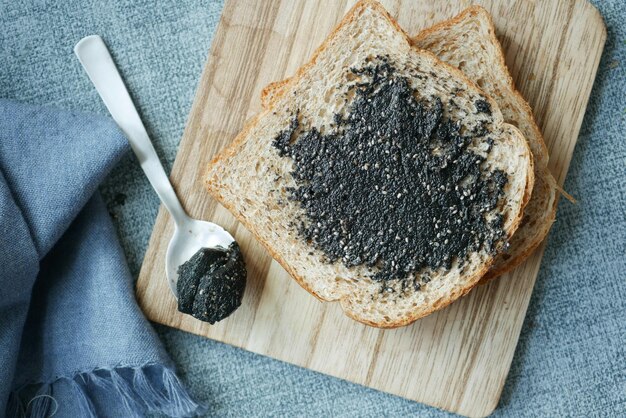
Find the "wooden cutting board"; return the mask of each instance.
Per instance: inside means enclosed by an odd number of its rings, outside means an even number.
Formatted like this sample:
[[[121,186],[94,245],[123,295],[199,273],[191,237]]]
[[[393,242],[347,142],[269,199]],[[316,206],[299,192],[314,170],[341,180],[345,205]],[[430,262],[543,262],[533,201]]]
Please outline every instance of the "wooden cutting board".
[[[485,417],[495,409],[508,372],[544,250],[540,249],[515,271],[486,286],[479,287],[451,306],[409,326],[394,330],[377,330],[345,318],[337,304],[323,304],[299,287],[240,224],[203,190],[202,177],[209,159],[234,138],[248,119],[260,110],[259,92],[267,83],[290,76],[305,62],[352,5],[353,0],[303,1],[285,0],[227,0],[170,178],[190,216],[219,223],[229,230],[241,245],[249,270],[249,281],[242,307],[229,318],[213,327],[178,312],[165,278],[165,252],[174,227],[163,207],[159,212],[137,285],[138,300],[148,319],[284,361],[464,415]],[[605,26],[597,10],[584,0],[559,1],[479,0],[492,14],[516,85],[531,104],[550,151],[550,167],[561,185],[566,175],[606,37]],[[395,0],[382,2],[405,30],[411,34],[460,12],[470,1]]]

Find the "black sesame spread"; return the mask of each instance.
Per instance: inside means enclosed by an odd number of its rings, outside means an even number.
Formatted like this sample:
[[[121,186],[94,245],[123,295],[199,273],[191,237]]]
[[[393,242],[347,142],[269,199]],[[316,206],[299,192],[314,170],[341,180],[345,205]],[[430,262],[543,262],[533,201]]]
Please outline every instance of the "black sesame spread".
[[[245,289],[247,272],[244,261],[237,243],[233,242],[228,248],[202,248],[178,268],[179,277],[177,282],[178,302],[178,310],[206,322],[213,324],[227,317],[240,306]]]
[[[486,216],[499,204],[507,178],[506,174],[498,170],[489,171],[480,165],[486,160],[469,146],[476,136],[491,149],[494,140],[485,137],[485,127],[461,134],[461,124],[447,116],[441,100],[435,96],[418,99],[407,78],[399,74],[386,57],[376,57],[363,67],[350,69],[348,89],[353,96],[347,104],[346,115],[334,114],[334,123],[325,129],[306,125],[298,111],[294,112],[288,128],[278,134],[273,143],[280,156],[292,158],[294,164],[292,174],[296,187],[287,189],[290,198],[298,202],[306,215],[299,221],[298,232],[311,244],[322,251],[331,263],[340,261],[347,267],[363,265],[370,267],[373,279],[385,282],[394,279],[405,279],[441,268],[450,269],[455,259],[461,266],[472,252],[484,250],[494,253],[504,244],[503,216]],[[475,101],[476,113],[492,113],[488,102],[480,99]],[[420,282],[414,279],[413,286],[416,290],[430,279],[425,275]]]
[[[491,109],[490,105],[486,100],[482,99],[479,99],[475,101],[475,105],[478,113],[485,113],[489,115],[491,115]]]

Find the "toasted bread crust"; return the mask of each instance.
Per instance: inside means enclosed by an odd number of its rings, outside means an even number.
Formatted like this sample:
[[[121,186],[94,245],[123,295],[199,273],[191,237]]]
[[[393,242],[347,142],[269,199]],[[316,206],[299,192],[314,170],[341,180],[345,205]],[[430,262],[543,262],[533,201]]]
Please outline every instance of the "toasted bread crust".
[[[307,291],[323,301],[339,301],[344,313],[353,319],[367,325],[383,328],[394,328],[410,324],[416,320],[444,307],[466,294],[479,282],[494,261],[494,257],[488,257],[479,270],[471,276],[465,278],[464,286],[449,294],[436,305],[429,306],[425,309],[410,312],[406,316],[391,322],[376,322],[361,317],[351,309],[348,299],[350,295],[342,295],[334,299],[325,298],[315,292],[304,278],[300,276],[284,257],[274,249],[270,243],[264,240],[256,225],[244,218],[234,206],[230,204],[221,192],[219,184],[212,176],[212,170],[226,159],[236,154],[246,139],[249,132],[261,118],[271,112],[277,98],[275,96],[270,102],[268,107],[249,122],[231,144],[212,160],[209,165],[205,183],[209,193],[236,217],[256,238],[267,250],[274,259]],[[360,13],[370,8],[381,14],[406,40],[410,46],[410,38],[391,17],[385,9],[377,2],[373,0],[361,0],[351,9],[316,51],[308,62],[299,68],[293,77],[280,83],[286,89],[295,84],[316,62],[321,52],[325,50],[330,39],[343,27],[359,17]],[[427,51],[420,50],[420,54],[427,56],[460,80],[479,91],[481,90],[459,70],[437,59],[435,55]],[[502,123],[503,134],[508,127],[518,144],[525,148],[525,156],[530,162],[529,166],[532,167],[532,156],[526,140],[518,129],[514,126]],[[521,222],[523,203],[506,231],[509,237],[513,234]],[[534,178],[532,169],[528,169],[525,181],[525,188],[524,199],[529,194],[532,188]],[[499,108],[492,98],[485,97],[493,109]]]
[[[283,94],[281,90],[285,88],[289,80],[289,78],[281,80],[272,82],[263,88],[261,92],[261,101],[263,109],[268,108],[271,104],[272,99],[274,95],[278,95]]]

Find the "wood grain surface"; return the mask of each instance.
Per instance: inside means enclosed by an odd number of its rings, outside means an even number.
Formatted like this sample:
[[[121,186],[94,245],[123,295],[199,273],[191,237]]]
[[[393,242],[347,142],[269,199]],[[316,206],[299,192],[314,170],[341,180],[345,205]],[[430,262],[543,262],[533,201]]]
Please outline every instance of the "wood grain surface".
[[[337,304],[321,303],[298,286],[241,225],[203,190],[202,178],[209,159],[234,138],[247,120],[261,109],[259,93],[267,83],[293,75],[335,26],[355,1],[227,0],[199,86],[170,179],[190,216],[219,223],[231,232],[240,244],[249,269],[248,286],[241,309],[214,327],[179,313],[165,278],[165,252],[174,227],[163,206],[159,212],[137,285],[137,296],[142,309],[151,320],[350,381],[468,416],[486,416],[495,408],[508,373],[543,252],[543,246],[520,267],[488,285],[479,287],[455,304],[409,326],[393,330],[379,330],[356,323],[343,315]],[[561,185],[565,179],[607,33],[599,12],[583,0],[559,1],[487,0],[476,2],[486,7],[493,15],[506,60],[519,89],[531,105],[550,151],[550,168]],[[467,1],[398,0],[381,2],[410,34],[454,15],[472,3]]]

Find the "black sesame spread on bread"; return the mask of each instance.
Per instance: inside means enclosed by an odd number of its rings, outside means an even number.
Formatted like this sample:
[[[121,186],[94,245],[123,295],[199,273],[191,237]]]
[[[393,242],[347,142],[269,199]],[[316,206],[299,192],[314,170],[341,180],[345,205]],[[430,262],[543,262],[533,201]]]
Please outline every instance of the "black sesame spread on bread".
[[[298,227],[304,239],[324,252],[330,264],[340,259],[348,268],[363,264],[374,269],[373,279],[383,281],[399,279],[419,290],[422,280],[441,267],[449,270],[455,261],[462,265],[469,253],[483,249],[494,253],[503,245],[506,238],[501,215],[487,217],[503,197],[507,176],[502,170],[490,170],[482,167],[493,143],[492,139],[486,137],[487,153],[480,155],[469,147],[474,138],[481,138],[486,134],[481,129],[460,134],[460,124],[446,116],[441,99],[435,96],[418,101],[406,77],[399,75],[386,56],[370,59],[365,67],[348,69],[350,84],[345,97],[352,96],[346,114],[334,114],[334,123],[322,133],[317,127],[305,128],[299,124],[299,111],[293,117],[289,126],[275,137],[273,144],[281,156],[292,158],[294,165],[293,175],[297,186],[288,190],[290,198],[299,202],[305,214]],[[491,114],[489,103],[482,98],[475,101],[475,114],[484,113],[486,118]]]

